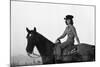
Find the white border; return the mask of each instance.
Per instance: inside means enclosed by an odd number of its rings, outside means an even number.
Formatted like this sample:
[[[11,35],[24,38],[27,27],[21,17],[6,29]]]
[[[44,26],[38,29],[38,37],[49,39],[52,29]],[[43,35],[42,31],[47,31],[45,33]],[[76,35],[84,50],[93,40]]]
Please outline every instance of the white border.
[[[10,33],[10,22],[9,24],[10,19],[9,19],[10,17],[9,13],[10,15],[10,4],[9,0],[7,1],[8,0],[4,1],[6,0],[1,0],[0,3],[0,67],[6,67],[10,66],[8,65],[10,60],[9,59],[10,54],[9,51],[10,53],[10,48],[9,43],[10,45],[10,35],[9,37]],[[100,25],[99,27],[100,19],[99,21],[100,9],[99,8],[100,4],[99,0],[42,0],[40,1],[46,2],[50,2],[65,3],[80,4],[81,4],[96,5],[97,9],[96,14],[97,12],[97,18],[96,18],[98,23],[96,23],[96,30],[97,28],[96,37],[97,35],[96,42],[97,45],[95,46],[97,47],[96,50],[96,55],[97,53],[96,58],[96,62],[92,62],[82,63],[76,63],[62,64],[57,64],[56,66],[59,66],[59,67],[63,66],[67,66],[74,67],[75,66],[80,67],[81,66],[82,67],[87,66],[85,67],[89,66],[94,67],[94,66],[98,67],[99,66],[99,62],[100,58],[99,59],[100,56],[99,51],[100,47],[99,49],[100,45],[98,44],[100,44],[99,40],[100,32],[99,31],[100,27],[99,29]],[[54,66],[56,65],[43,65],[41,67],[43,66],[46,67],[44,66],[49,67],[49,66],[56,67]],[[41,0],[36,0],[39,1]]]

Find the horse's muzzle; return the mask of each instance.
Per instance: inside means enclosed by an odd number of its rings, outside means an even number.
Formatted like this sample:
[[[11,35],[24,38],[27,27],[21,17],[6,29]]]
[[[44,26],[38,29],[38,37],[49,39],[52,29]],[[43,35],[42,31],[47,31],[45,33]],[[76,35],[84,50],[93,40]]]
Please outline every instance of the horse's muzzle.
[[[40,55],[34,53],[30,54],[31,53],[27,53],[28,56],[32,58],[40,57]]]

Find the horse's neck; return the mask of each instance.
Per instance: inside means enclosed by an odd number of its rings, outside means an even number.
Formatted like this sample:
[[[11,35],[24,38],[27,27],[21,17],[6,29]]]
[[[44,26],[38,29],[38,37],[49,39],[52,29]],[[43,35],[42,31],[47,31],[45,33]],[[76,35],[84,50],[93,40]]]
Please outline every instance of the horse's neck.
[[[39,33],[36,34],[38,34],[38,38],[42,41],[49,42],[53,44],[54,44],[54,43],[45,37]]]
[[[50,54],[48,53],[52,51],[53,50],[50,51],[50,49],[52,49],[54,44],[52,43],[54,42],[52,42],[46,38],[42,35],[39,35],[38,38],[39,40],[37,41],[39,41],[37,45],[37,49],[38,49],[41,55],[45,55]]]

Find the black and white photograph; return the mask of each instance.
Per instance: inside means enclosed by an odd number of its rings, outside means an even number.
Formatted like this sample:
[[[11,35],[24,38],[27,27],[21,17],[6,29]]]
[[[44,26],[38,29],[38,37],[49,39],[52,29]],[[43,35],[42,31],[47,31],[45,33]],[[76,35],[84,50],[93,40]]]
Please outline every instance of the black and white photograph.
[[[95,5],[83,5],[73,4],[61,3],[45,2],[33,1],[11,0],[10,7],[10,20],[11,18],[10,27],[11,32],[10,33],[11,37],[10,54],[10,63],[11,67],[24,66],[47,65],[50,64],[76,63],[85,62],[95,62],[95,48],[96,44],[95,37],[95,25],[96,21],[95,16]]]

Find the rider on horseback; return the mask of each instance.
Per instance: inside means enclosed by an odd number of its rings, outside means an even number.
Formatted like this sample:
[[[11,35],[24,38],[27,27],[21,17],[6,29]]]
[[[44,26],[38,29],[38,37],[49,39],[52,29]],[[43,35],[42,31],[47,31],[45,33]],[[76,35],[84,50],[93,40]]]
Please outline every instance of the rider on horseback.
[[[57,38],[56,42],[59,41],[60,41],[60,39],[64,38],[67,34],[68,36],[68,37],[66,41],[58,45],[57,46],[57,50],[58,56],[60,59],[61,55],[61,49],[67,48],[68,51],[71,51],[73,46],[74,46],[74,39],[75,37],[79,45],[80,43],[79,38],[78,38],[76,30],[74,26],[73,25],[73,16],[72,15],[68,15],[64,18],[65,20],[65,22],[67,26],[63,34],[58,38]]]

